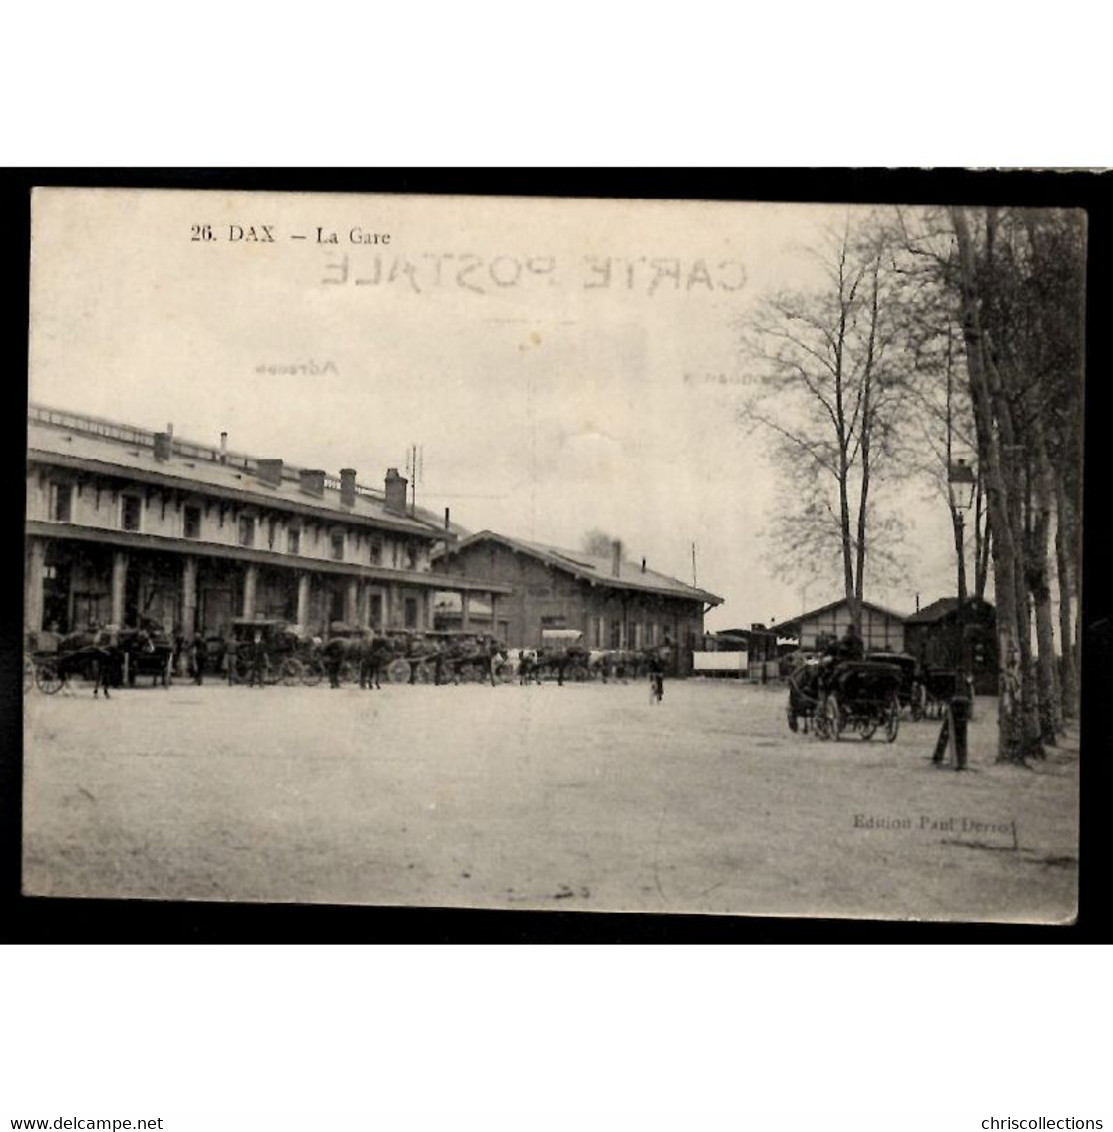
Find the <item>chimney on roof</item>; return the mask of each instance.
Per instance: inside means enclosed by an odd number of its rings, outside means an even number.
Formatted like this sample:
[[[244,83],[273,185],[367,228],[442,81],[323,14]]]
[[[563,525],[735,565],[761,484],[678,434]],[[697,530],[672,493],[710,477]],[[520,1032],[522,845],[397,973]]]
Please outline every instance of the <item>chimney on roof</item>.
[[[385,498],[385,509],[395,514],[404,515],[406,511],[406,499],[408,483],[407,478],[400,475],[396,466],[388,469],[384,480]]]
[[[263,482],[276,488],[281,485],[283,466],[283,459],[257,459],[256,464],[257,476]]]
[[[620,577],[621,572],[622,554],[622,542],[615,539],[612,543],[612,573],[615,578]]]
[[[356,499],[356,470],[349,468],[342,468],[340,472],[340,500],[342,505],[353,507]]]
[[[450,530],[450,508],[446,507],[445,509],[444,522],[445,531]]]
[[[641,572],[644,574],[646,571],[646,558],[644,555],[641,562]]]
[[[162,462],[169,461],[171,454],[171,434],[168,432],[156,432],[154,435],[154,455],[156,460]]]
[[[325,474],[324,470],[316,469],[300,469],[299,474],[300,488],[302,492],[319,497],[323,497]]]
[[[920,610],[920,594],[917,592],[915,596],[915,611],[918,613]]]
[[[226,463],[227,457],[227,443],[228,435],[227,431],[222,431],[220,435],[220,463]]]

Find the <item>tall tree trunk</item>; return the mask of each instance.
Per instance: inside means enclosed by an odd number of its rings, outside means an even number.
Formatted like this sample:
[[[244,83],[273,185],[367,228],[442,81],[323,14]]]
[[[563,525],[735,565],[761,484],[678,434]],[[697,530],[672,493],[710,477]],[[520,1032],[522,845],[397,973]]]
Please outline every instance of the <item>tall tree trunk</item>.
[[[1035,461],[1034,492],[1034,509],[1027,578],[1035,613],[1037,648],[1037,678],[1041,743],[1053,746],[1057,745],[1057,736],[1062,730],[1061,697],[1057,667],[1051,606],[1051,591],[1048,553],[1052,506],[1052,474],[1041,421],[1038,414],[1032,414],[1031,429]]]
[[[870,485],[872,424],[873,420],[872,388],[878,315],[879,281],[879,261],[875,260],[873,268],[870,313],[870,325],[863,378],[862,401],[860,408],[860,446],[861,480],[857,513],[856,587],[855,594],[859,620],[858,628],[860,633],[861,610],[864,593],[864,576],[867,541],[867,514]]]
[[[1009,521],[1007,493],[1000,458],[1000,445],[995,431],[977,293],[977,266],[968,224],[962,208],[951,208],[950,213],[959,251],[961,320],[979,447],[979,462],[984,474],[988,510],[995,540],[994,566],[997,606],[999,761],[1022,762],[1025,756],[1022,722],[1021,684],[1014,533]]]
[[[992,546],[992,527],[988,510],[985,512],[983,532],[975,566],[975,596],[979,601],[984,601],[989,572],[989,568]]]
[[[1075,670],[1071,626],[1071,580],[1070,557],[1067,549],[1069,541],[1066,495],[1061,476],[1055,476],[1056,521],[1055,526],[1055,541],[1057,584],[1059,603],[1060,676],[1061,711],[1064,721],[1076,718],[1077,679]]]

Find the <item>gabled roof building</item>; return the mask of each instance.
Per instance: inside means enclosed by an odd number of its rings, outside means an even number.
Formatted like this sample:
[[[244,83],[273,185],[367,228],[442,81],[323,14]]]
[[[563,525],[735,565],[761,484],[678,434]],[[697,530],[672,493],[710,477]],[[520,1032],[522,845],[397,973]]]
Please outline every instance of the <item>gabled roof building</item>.
[[[644,560],[639,565],[625,560],[617,543],[610,557],[600,557],[484,530],[463,539],[448,551],[447,563],[437,569],[455,579],[509,586],[512,592],[499,600],[495,633],[511,647],[541,648],[544,629],[573,629],[581,632],[587,648],[638,649],[668,645],[675,649],[676,670],[682,673],[690,671],[692,650],[699,647],[706,610],[723,602],[719,596],[648,568]],[[470,612],[466,593],[460,626],[468,629]],[[436,556],[438,564],[445,554],[439,550]]]
[[[804,613],[778,626],[779,633],[789,635],[793,630],[799,639],[799,647],[804,650],[820,650],[846,633],[851,622],[849,603],[843,598]],[[905,616],[868,601],[862,601],[861,629],[863,644],[867,650],[903,652],[905,648]]]

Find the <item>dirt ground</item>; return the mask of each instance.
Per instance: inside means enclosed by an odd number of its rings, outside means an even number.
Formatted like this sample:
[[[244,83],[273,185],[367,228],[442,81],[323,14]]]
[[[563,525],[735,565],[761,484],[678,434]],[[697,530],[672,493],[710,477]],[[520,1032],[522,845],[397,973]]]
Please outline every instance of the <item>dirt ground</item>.
[[[1034,770],[994,764],[996,701],[980,697],[971,729],[970,770],[964,774],[929,766],[938,723],[902,721],[898,738],[825,742],[787,730],[784,691],[724,681],[670,681],[662,705],[651,705],[645,685],[501,686],[251,689],[218,684],[120,691],[106,704],[85,688],[49,697],[32,691],[26,701],[24,888],[34,894],[428,906],[1060,922],[1074,917],[1077,888],[1078,749],[1071,739]]]

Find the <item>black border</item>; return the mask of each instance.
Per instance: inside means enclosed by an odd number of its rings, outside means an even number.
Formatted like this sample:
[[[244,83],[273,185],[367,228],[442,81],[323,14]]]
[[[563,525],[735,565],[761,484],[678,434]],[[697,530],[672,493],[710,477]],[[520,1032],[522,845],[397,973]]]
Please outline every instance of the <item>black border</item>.
[[[1009,171],[842,169],[563,169],[559,170],[459,169],[312,170],[291,168],[212,170],[138,169],[15,169],[0,172],[4,243],[6,399],[1,450],[5,463],[4,530],[12,532],[5,553],[8,601],[0,604],[0,926],[0,941],[50,943],[320,943],[325,942],[514,943],[1098,943],[1110,939],[1101,914],[1108,844],[1103,818],[1113,746],[1113,728],[1103,700],[1113,688],[1113,622],[1110,609],[1110,548],[1102,524],[1106,474],[1100,445],[1108,412],[1108,343],[1104,318],[1109,270],[1109,175],[1080,171]],[[30,222],[30,188],[36,185],[184,189],[443,194],[900,204],[1000,204],[1084,208],[1089,216],[1085,510],[1083,621],[1083,744],[1079,921],[1069,926],[1001,925],[648,914],[575,913],[26,898],[20,894],[22,540],[14,536],[23,525]]]

